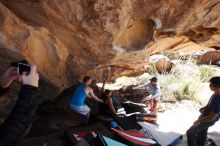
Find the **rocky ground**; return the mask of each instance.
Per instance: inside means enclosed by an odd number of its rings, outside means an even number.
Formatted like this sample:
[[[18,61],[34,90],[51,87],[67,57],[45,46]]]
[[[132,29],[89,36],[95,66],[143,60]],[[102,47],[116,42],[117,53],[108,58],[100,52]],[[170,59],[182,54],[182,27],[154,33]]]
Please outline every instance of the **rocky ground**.
[[[159,113],[158,118],[158,122],[162,131],[168,131],[180,133],[184,135],[184,138],[178,146],[186,146],[186,138],[185,133],[188,128],[192,125],[194,121],[198,118],[199,114],[198,110],[200,106],[201,105],[196,104],[191,101],[183,101],[173,104],[169,104],[161,103],[162,105],[164,104],[168,107],[170,107],[167,110],[162,113]],[[220,122],[219,122],[209,129],[209,132],[208,137],[213,139],[216,143],[218,145],[220,145]]]
[[[162,101],[159,105],[158,124],[160,125],[159,129],[162,131],[167,132],[174,132],[179,133],[184,135],[184,138],[178,146],[186,146],[187,144],[185,133],[188,128],[189,128],[198,117],[200,113],[198,109],[202,107],[201,103],[206,104],[209,98],[212,93],[209,89],[208,87],[208,83],[203,83],[202,86],[203,90],[201,90],[198,96],[198,100],[202,102],[199,103],[194,101],[187,100],[177,101],[173,100],[173,98],[168,98],[164,100],[169,101],[169,102]],[[133,85],[139,84],[141,83],[140,79],[144,76],[150,76],[147,74],[143,74],[143,75],[137,78],[126,77],[122,77],[117,80],[116,83],[112,84],[107,84],[106,87],[112,90],[117,90],[121,88],[128,91],[130,93],[132,93],[132,95],[127,94],[127,100],[131,100],[134,102],[140,102],[146,92],[141,92],[137,90],[132,90],[131,87]],[[209,129],[209,132],[208,137],[213,139],[216,143],[218,145],[220,145],[220,122],[219,122]]]

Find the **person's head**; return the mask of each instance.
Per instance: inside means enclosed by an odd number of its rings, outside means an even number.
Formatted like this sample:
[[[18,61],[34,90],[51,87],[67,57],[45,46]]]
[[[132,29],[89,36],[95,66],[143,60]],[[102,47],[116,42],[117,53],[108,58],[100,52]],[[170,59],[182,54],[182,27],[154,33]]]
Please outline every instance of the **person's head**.
[[[216,93],[216,94],[220,95],[220,76],[215,76],[217,77],[214,77],[209,80],[210,84],[210,89]]]
[[[107,89],[106,89],[104,93],[105,93],[106,96],[111,97],[112,95],[112,91]]]
[[[83,79],[83,83],[87,84],[85,85],[89,85],[93,82],[92,81],[91,77],[87,76],[86,75]]]
[[[97,83],[95,79],[94,79],[91,81],[93,82],[91,83],[95,85]]]
[[[157,77],[154,77],[150,79],[150,83],[153,85],[156,85],[158,80]]]

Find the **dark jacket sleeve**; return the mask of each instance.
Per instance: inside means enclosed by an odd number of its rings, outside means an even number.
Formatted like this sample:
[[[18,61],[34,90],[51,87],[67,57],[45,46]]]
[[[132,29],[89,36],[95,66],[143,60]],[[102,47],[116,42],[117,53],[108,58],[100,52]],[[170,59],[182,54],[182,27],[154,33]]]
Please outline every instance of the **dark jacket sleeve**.
[[[9,89],[10,88],[1,88],[0,86],[0,96],[4,95]]]
[[[32,121],[37,109],[37,103],[38,89],[35,87],[25,85],[21,88],[18,99],[13,109],[6,120],[5,121],[0,127],[0,146],[7,146],[14,145],[22,138],[29,127],[31,125]]]

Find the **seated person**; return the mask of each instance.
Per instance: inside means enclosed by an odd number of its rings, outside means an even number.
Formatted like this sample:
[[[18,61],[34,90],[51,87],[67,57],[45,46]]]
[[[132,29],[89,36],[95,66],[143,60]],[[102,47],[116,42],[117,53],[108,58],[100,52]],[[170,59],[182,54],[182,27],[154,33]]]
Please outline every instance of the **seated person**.
[[[108,76],[107,76],[104,81],[103,83],[102,90],[101,98],[102,98],[104,102],[105,103],[101,104],[100,109],[100,113],[107,116],[112,117],[118,114],[117,113],[115,106],[114,108],[114,106],[112,98],[112,91],[111,91],[107,89],[105,91],[105,84],[108,78]]]
[[[28,130],[30,127],[37,109],[37,104],[38,86],[39,76],[36,70],[36,66],[31,66],[30,72],[27,76],[27,74],[20,75],[16,73],[16,67],[10,67],[3,75],[0,80],[0,96],[6,93],[13,82],[20,79],[22,83],[22,86],[19,93],[17,102],[16,103],[11,112],[7,118],[1,126],[0,124],[0,146],[16,145],[17,142],[23,138],[25,134],[27,134]]]
[[[112,98],[111,95],[112,97],[112,92],[110,90],[106,89],[104,93],[101,95],[103,96],[101,96],[104,102],[105,103],[101,104],[100,109],[100,113],[107,116],[112,117],[116,115],[117,115],[116,109],[115,108],[113,104]]]
[[[83,80],[83,83],[79,84],[76,88],[73,96],[71,100],[70,107],[71,105],[71,109],[80,114],[86,117],[87,121],[89,119],[90,113],[90,108],[84,103],[87,97],[95,100],[101,103],[103,103],[103,100],[99,99],[95,94],[94,96],[93,90],[89,87],[91,83],[92,80],[91,79],[89,76],[85,76]]]

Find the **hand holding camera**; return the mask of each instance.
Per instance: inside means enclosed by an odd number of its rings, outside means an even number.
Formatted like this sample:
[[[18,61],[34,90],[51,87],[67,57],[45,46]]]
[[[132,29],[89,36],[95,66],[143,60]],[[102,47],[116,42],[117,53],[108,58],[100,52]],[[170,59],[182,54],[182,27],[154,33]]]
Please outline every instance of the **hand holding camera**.
[[[12,66],[16,68],[16,71],[18,75],[22,75],[23,73],[27,73],[28,74],[29,73],[31,69],[31,65],[25,60],[21,60],[23,61],[13,62],[11,63],[11,67]]]
[[[20,79],[21,79],[23,85],[30,85],[36,87],[38,87],[39,75],[36,70],[36,66],[35,65],[33,66],[29,65],[27,61],[25,60],[24,60],[17,62],[13,62],[11,63],[11,67],[6,71],[0,79],[0,87],[3,88],[7,88],[11,85],[13,81]]]
[[[28,75],[27,74],[26,76],[24,72],[21,78],[22,84],[25,85],[32,85],[30,86],[38,87],[39,85],[38,81],[39,83],[39,74],[37,73],[36,66],[34,65],[32,65],[30,69],[30,71]]]

